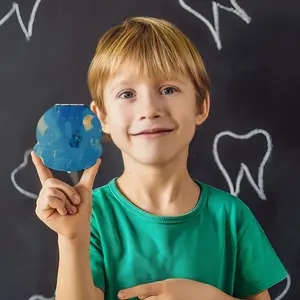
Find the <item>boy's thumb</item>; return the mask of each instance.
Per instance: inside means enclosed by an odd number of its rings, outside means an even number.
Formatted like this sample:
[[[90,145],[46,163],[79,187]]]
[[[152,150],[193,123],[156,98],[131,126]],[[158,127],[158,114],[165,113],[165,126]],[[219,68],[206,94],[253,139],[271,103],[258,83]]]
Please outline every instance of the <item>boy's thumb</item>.
[[[101,160],[102,159],[98,158],[95,165],[85,170],[84,171],[81,178],[79,182],[76,186],[82,186],[91,191],[92,191],[94,182],[95,179],[100,165],[101,164]]]

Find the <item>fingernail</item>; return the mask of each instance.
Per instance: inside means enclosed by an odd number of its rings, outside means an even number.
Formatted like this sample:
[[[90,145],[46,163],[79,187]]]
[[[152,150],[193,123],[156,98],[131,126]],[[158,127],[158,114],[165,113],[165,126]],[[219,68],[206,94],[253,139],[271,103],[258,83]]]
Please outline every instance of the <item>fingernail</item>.
[[[77,210],[75,206],[71,205],[70,209],[73,214],[75,214]]]
[[[79,204],[81,201],[80,197],[76,194],[75,193],[73,200],[74,198],[74,203],[77,204]]]
[[[122,299],[125,295],[124,292],[119,292],[118,294],[118,298]]]

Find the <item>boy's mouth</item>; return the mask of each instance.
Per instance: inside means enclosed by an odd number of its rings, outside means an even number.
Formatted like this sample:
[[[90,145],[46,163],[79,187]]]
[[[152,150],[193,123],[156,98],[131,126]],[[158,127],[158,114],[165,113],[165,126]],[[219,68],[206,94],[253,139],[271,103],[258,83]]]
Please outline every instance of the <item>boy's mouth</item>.
[[[166,133],[170,132],[174,130],[173,128],[148,128],[150,129],[146,129],[139,132],[135,134],[132,135],[150,135]]]

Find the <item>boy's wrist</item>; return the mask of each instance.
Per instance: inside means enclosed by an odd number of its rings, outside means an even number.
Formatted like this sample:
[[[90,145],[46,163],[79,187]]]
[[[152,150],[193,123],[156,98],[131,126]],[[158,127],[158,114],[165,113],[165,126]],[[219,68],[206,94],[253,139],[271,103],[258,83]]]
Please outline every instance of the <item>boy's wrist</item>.
[[[90,241],[90,234],[88,234],[84,236],[80,236],[72,238],[68,238],[64,236],[60,235],[59,234],[57,239],[58,241],[58,245],[61,246],[71,248],[84,248],[89,247]]]
[[[215,288],[216,292],[215,299],[218,300],[243,300],[239,298],[236,298],[227,294],[219,289]]]

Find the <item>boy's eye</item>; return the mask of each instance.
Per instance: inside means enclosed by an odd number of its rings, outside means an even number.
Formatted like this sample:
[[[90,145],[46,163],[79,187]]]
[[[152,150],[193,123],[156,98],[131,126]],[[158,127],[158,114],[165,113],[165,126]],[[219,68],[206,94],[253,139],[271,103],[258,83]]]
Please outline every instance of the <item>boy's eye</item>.
[[[173,87],[168,87],[162,90],[162,94],[166,95],[171,94],[172,94],[177,91],[177,89]]]
[[[119,95],[120,98],[125,99],[129,99],[133,97],[133,93],[130,91],[126,91],[122,93]]]
[[[134,93],[128,90],[129,91],[125,91],[119,94],[118,97],[124,99],[129,99],[133,98],[134,94]],[[165,88],[160,92],[165,95],[169,95],[174,93],[178,91],[176,88],[172,87],[167,87]]]

